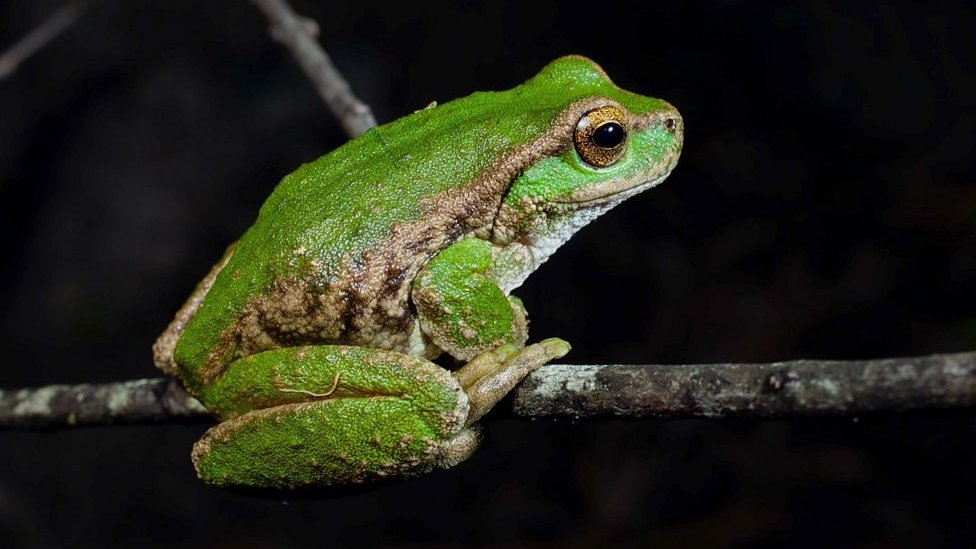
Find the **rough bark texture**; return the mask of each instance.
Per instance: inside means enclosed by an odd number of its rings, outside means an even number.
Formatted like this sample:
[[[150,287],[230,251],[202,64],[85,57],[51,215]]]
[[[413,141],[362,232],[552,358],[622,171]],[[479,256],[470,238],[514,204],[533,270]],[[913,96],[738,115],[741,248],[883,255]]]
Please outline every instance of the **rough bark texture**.
[[[600,416],[678,418],[761,417],[765,418],[822,415],[858,414],[867,412],[968,407],[976,404],[976,352],[919,357],[856,361],[827,361],[805,360],[764,364],[733,364],[654,366],[576,366],[554,365],[539,370],[525,380],[515,391],[514,414],[525,417],[589,417]]]
[[[976,404],[976,352],[860,361],[822,361],[806,360],[766,364],[662,365],[548,365],[529,375],[515,390],[512,410],[501,413],[522,417],[728,418],[733,417],[780,418],[819,415],[848,415],[868,413],[970,407]],[[182,389],[178,381],[167,379],[147,379],[108,384],[56,385],[33,389],[0,391],[0,428],[53,428],[83,425],[201,420],[209,417],[205,409]]]
[[[103,384],[52,385],[34,389],[0,390],[0,428],[54,428],[81,425],[101,425],[121,423],[146,423],[167,421],[198,420],[209,417],[205,408],[195,399],[186,393],[178,380],[166,378],[155,378]]]

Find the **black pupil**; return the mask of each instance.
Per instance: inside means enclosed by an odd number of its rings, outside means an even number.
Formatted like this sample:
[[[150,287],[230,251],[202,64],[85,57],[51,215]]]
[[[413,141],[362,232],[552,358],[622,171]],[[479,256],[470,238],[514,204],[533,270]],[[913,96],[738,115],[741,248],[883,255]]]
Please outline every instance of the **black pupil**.
[[[593,132],[592,137],[593,143],[602,148],[612,148],[617,146],[623,141],[625,133],[623,128],[619,123],[613,122],[609,122],[600,126]]]

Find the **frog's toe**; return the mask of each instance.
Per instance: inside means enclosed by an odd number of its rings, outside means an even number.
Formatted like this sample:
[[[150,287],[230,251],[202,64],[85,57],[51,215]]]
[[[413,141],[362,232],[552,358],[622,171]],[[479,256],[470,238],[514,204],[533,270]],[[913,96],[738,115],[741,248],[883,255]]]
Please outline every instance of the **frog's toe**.
[[[542,352],[546,355],[546,362],[560,358],[561,358],[570,352],[571,346],[568,342],[562,339],[553,337],[554,338],[548,338],[536,344],[542,348]]]
[[[445,442],[441,448],[441,461],[438,465],[443,468],[450,468],[467,459],[475,452],[480,445],[483,439],[483,433],[481,427],[477,425],[473,425],[463,430],[455,437]]]
[[[510,344],[501,346],[493,350],[480,354],[453,374],[467,394],[470,407],[466,425],[471,425],[486,413],[527,375],[548,362],[560,358],[569,352],[571,346],[565,341],[558,338],[549,338],[520,350]]]

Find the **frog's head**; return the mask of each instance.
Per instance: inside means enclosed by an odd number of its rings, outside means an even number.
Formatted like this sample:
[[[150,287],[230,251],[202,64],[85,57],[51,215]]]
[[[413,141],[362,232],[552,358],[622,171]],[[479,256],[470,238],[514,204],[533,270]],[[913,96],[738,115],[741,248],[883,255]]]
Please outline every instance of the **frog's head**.
[[[535,267],[545,261],[554,250],[585,224],[624,200],[663,181],[676,165],[683,142],[683,126],[680,114],[668,102],[627,92],[615,86],[599,66],[588,59],[574,56],[557,59],[522,87],[520,98],[540,112],[551,111],[549,125],[537,138],[514,151],[508,160],[521,167],[504,195],[492,229],[492,240],[500,244],[521,243],[530,248]]]

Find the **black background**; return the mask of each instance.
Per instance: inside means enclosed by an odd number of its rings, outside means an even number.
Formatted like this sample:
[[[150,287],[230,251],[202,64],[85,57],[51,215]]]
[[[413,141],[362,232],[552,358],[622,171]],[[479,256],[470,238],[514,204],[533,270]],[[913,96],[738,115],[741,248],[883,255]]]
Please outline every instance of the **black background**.
[[[557,334],[573,343],[570,363],[650,363],[876,357],[970,350],[976,347],[976,192],[973,157],[976,117],[976,24],[972,2],[929,6],[906,2],[565,3],[295,4],[320,23],[324,47],[381,121],[481,89],[505,89],[525,80],[555,56],[575,52],[593,57],[625,89],[668,99],[682,111],[687,129],[684,155],[671,179],[597,220],[561,250],[518,291],[531,314],[533,339]],[[479,453],[456,469],[346,497],[300,502],[248,498],[207,488],[193,477],[188,449],[206,425],[89,428],[51,433],[0,433],[0,539],[5,547],[186,545],[193,546],[483,545],[779,545],[960,546],[975,539],[976,457],[973,411],[790,421],[488,421],[491,439]],[[262,200],[282,175],[342,143],[345,139],[287,53],[268,38],[263,17],[248,2],[147,1],[98,3],[72,28],[0,84],[0,277],[0,388],[154,377],[149,347],[198,279],[252,220]],[[61,2],[17,0],[0,3],[0,48],[4,48],[52,13]]]

